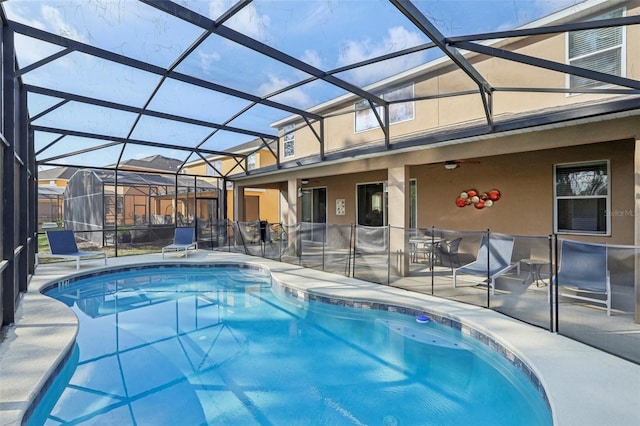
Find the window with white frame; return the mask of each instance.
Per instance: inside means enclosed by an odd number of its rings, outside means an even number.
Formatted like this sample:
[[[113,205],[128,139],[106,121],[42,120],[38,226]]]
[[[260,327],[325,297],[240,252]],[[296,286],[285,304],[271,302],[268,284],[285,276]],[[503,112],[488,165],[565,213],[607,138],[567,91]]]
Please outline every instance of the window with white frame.
[[[414,101],[409,102],[402,102],[389,104],[389,118],[391,124],[407,121],[414,119]],[[389,102],[407,99],[412,99],[414,96],[414,89],[413,84],[391,90],[384,93],[383,98]]]
[[[295,127],[292,123],[283,127],[283,148],[284,158],[290,158],[295,156],[295,135],[294,131]]]
[[[379,127],[379,122],[368,100],[360,100],[354,104],[355,114],[355,132],[359,132]],[[394,103],[389,105],[389,123],[393,124],[414,119],[415,106],[413,101]],[[414,87],[412,82],[411,84],[389,90],[378,96],[388,101],[393,101],[405,99],[410,99],[414,97]],[[384,108],[379,105],[376,109],[380,120],[384,120]]]
[[[248,170],[252,170],[256,169],[257,165],[257,153],[253,153],[247,157],[247,164]]]
[[[609,234],[609,217],[608,213],[610,204],[609,193],[609,161],[600,161],[598,162],[555,165],[555,231],[561,233],[598,234]]]
[[[206,165],[206,176],[220,176],[218,172],[218,171],[222,170],[222,161],[220,160],[215,160],[211,166],[208,162]]]
[[[624,27],[620,26],[568,32],[568,63],[571,65],[616,76],[624,76],[625,72],[624,65]],[[569,89],[602,87],[606,83],[577,76],[569,75]],[[594,19],[605,19],[618,18],[624,16],[624,9],[618,9],[600,16]]]

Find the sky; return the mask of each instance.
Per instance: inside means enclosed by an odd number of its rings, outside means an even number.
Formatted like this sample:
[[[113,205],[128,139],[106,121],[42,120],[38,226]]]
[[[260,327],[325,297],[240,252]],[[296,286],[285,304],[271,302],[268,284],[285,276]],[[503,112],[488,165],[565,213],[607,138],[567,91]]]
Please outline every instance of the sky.
[[[255,0],[224,25],[321,70],[332,70],[367,59],[428,42],[427,38],[390,3],[382,0]],[[149,109],[276,135],[270,124],[291,114],[268,106],[254,106],[233,121],[228,120],[251,104],[245,100],[210,91],[171,78],[165,80],[156,94],[151,96],[161,76],[80,53],[73,52],[23,75],[25,83],[137,107],[147,104]],[[135,0],[13,0],[2,3],[8,19],[164,68],[176,63],[186,49],[203,33],[201,29]],[[221,150],[251,140],[252,136],[220,131],[211,137],[211,130],[201,126],[185,125],[146,116],[137,121],[135,114],[70,102],[36,120],[34,124],[51,127],[69,127],[77,130],[125,138],[146,140],[192,147],[203,142],[202,148]],[[267,96],[284,87],[306,79],[309,75],[213,34],[175,67],[176,72],[252,94]],[[575,0],[420,0],[413,3],[446,36],[512,29],[579,2]],[[438,53],[430,50],[335,75],[351,84],[362,87],[429,61]],[[314,81],[269,99],[305,110],[344,94],[344,90],[322,81]],[[16,40],[19,65],[24,67],[59,51],[60,47],[18,34]],[[100,166],[116,163],[122,147],[108,147],[96,153],[75,156],[55,162]],[[175,0],[178,4],[214,20],[231,7],[233,1]],[[37,155],[40,160],[105,142],[68,137]],[[184,160],[185,154],[177,150],[153,149],[128,145],[122,159],[160,154]],[[31,93],[28,100],[31,117],[60,102],[58,98]],[[36,152],[59,136],[36,131]]]

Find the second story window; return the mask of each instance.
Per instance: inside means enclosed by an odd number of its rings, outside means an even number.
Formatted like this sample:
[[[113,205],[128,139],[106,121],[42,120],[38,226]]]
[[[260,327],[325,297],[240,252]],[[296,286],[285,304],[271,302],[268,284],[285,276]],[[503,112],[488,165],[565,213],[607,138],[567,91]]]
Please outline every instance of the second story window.
[[[588,30],[576,31],[568,33],[568,63],[575,66],[616,76],[623,76],[625,72],[623,60],[624,56],[624,27],[609,27]],[[569,89],[602,87],[605,83],[577,76],[569,75]],[[603,19],[621,18],[624,14],[623,9],[618,9],[595,18],[598,20]]]
[[[355,103],[355,132],[359,132],[379,127],[379,123],[367,100],[362,100]],[[414,119],[414,101],[409,101],[390,104],[389,109],[389,123],[393,124]],[[410,99],[414,97],[414,88],[412,83],[408,85],[394,88],[386,91],[379,96],[388,101],[393,101],[406,99]],[[381,120],[384,120],[384,109],[377,106],[376,110]]]
[[[207,163],[206,168],[206,176],[220,176],[219,171],[222,170],[222,161],[220,160],[216,160],[211,165]]]
[[[295,140],[294,125],[292,124],[284,127],[283,130],[284,135],[283,138],[283,146],[284,158],[290,158],[295,156]]]
[[[253,153],[247,157],[247,164],[248,170],[253,170],[257,168],[257,153]]]

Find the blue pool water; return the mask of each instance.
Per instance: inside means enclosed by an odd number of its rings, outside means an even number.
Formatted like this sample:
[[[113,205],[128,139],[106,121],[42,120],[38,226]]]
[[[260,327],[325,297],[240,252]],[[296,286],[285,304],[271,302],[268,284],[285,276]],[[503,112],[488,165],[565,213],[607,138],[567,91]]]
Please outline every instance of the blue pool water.
[[[49,290],[47,294],[70,305],[81,321],[76,346],[71,358],[30,418],[29,424],[180,425],[505,425],[552,425],[550,413],[536,389],[512,364],[482,344],[434,321],[419,325],[412,316],[370,309],[356,309],[316,302],[307,302],[285,295],[264,272],[251,268],[218,267],[214,268],[170,267],[121,272],[88,278]]]

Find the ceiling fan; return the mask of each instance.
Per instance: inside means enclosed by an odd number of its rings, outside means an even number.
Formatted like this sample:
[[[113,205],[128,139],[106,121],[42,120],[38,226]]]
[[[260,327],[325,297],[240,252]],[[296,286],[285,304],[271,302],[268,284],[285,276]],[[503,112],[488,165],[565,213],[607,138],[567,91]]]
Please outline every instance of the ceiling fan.
[[[480,164],[480,161],[476,160],[466,160],[462,159],[460,160],[450,160],[434,164],[444,164],[444,167],[448,170],[453,170],[457,168],[462,164]]]

